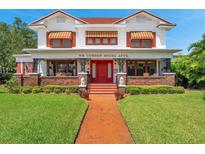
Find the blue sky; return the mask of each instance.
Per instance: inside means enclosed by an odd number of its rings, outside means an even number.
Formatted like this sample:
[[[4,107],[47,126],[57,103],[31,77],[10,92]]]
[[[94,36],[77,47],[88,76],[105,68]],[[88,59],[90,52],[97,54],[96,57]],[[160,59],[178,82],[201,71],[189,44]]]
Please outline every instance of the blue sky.
[[[199,10],[193,9],[195,10],[180,9],[182,10],[148,10],[148,11],[169,21],[177,24],[177,26],[171,30],[167,32],[167,47],[170,48],[179,48],[183,50],[182,54],[186,54],[188,53],[187,49],[190,44],[200,39],[201,39],[202,34],[205,33],[205,10]],[[19,17],[24,21],[28,23],[29,23],[50,13],[54,11],[56,11],[55,10],[48,10],[0,10],[0,22],[5,22],[9,24],[11,24],[13,20],[14,17]],[[131,10],[133,9],[127,10],[91,10],[85,9],[87,10],[64,10],[64,11],[73,15],[73,16],[80,17],[125,17],[139,10]]]

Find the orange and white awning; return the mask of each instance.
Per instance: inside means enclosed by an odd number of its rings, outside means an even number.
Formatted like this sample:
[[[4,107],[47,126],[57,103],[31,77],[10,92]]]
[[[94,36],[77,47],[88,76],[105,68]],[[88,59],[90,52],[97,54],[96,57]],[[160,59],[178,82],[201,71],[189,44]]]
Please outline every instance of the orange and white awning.
[[[154,39],[154,36],[152,32],[131,32],[131,39]]]
[[[86,37],[107,37],[105,38],[117,37],[118,35],[117,31],[86,31]]]
[[[71,39],[72,35],[72,32],[50,32],[48,36],[49,39]]]

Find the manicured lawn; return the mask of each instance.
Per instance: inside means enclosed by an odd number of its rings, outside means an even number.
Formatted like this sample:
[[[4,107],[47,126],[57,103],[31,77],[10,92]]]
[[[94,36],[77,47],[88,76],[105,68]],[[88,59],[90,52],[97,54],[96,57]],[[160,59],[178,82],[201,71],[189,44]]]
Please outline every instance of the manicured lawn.
[[[77,96],[71,95],[59,94],[61,95],[51,94],[2,94],[1,92],[0,97],[0,143],[73,143],[78,131],[80,124],[88,105],[86,101]]]
[[[136,143],[205,143],[205,102],[202,98],[202,92],[192,91],[194,92],[188,92],[184,94],[176,94],[154,95],[145,95],[129,96],[121,101],[119,104],[120,109],[127,124]]]
[[[0,95],[2,93],[6,93],[7,91],[4,85],[0,85]]]

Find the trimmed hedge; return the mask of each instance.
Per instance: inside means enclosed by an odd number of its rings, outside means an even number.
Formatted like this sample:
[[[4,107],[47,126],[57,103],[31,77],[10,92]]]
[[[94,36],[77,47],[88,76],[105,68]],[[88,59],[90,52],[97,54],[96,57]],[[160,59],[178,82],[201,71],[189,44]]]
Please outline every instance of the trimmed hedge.
[[[73,93],[78,93],[79,91],[79,87],[75,86],[62,86],[54,85],[50,85],[48,86],[43,86],[45,87],[37,86],[33,87],[27,86],[19,87],[21,86],[8,86],[7,89],[9,93],[22,93],[27,94],[31,93],[35,94],[40,93],[55,93],[57,94],[64,93],[68,94]]]
[[[125,92],[132,95],[147,94],[177,94],[175,93],[179,94],[183,94],[185,91],[183,87],[179,87],[163,86],[127,86],[125,91],[127,91]]]

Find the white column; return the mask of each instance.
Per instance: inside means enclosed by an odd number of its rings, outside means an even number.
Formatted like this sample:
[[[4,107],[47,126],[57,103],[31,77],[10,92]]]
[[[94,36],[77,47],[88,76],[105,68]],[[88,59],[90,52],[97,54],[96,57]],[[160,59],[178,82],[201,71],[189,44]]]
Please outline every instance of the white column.
[[[159,60],[157,58],[156,63],[156,74],[159,75]]]
[[[23,73],[23,68],[24,70],[23,66],[23,62],[22,61],[20,67],[21,65],[21,72],[19,73]]]

